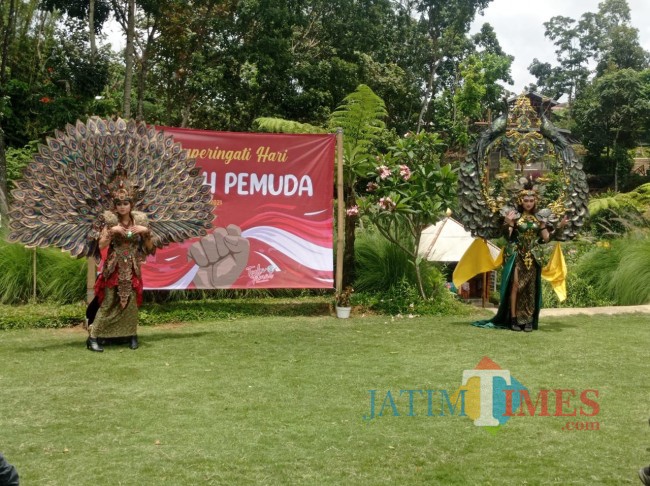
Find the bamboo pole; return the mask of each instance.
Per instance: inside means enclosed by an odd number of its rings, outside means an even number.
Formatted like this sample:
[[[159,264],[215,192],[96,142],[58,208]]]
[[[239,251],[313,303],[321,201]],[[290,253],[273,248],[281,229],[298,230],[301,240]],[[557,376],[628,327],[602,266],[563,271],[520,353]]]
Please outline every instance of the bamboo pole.
[[[482,298],[482,307],[485,308],[486,306],[486,301],[488,297],[488,290],[487,286],[488,278],[488,273],[484,271],[483,275],[483,279]]]
[[[343,262],[345,243],[345,216],[344,185],[343,158],[343,132],[342,128],[337,128],[336,133],[337,157],[337,244],[335,285],[336,291],[340,293],[342,291],[343,271]]]
[[[95,261],[93,257],[89,257],[87,260],[87,295],[86,299],[88,304],[93,300],[94,296],[94,286],[96,278],[96,266]]]
[[[33,249],[33,301],[36,302],[37,294],[37,249],[35,246]]]

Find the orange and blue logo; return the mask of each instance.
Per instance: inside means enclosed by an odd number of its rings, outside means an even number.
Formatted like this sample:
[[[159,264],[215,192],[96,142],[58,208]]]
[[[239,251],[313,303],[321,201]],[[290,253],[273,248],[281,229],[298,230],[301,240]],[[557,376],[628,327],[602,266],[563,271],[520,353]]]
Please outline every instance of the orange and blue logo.
[[[403,389],[392,391],[369,390],[370,399],[369,412],[362,417],[367,420],[388,416],[420,416],[435,417],[450,416],[467,417],[472,420],[476,426],[487,427],[498,427],[507,423],[511,418],[531,416],[584,418],[598,415],[600,411],[598,390],[589,388],[581,390],[563,388],[543,389],[533,392],[507,370],[502,368],[488,357],[483,357],[475,368],[463,371],[460,387],[451,393],[444,389]],[[571,420],[563,424],[562,430],[599,430],[600,423]]]

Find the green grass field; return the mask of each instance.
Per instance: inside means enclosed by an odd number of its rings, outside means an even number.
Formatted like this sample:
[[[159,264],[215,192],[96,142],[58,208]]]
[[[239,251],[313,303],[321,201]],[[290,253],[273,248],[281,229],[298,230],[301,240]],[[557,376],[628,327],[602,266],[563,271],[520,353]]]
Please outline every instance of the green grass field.
[[[125,347],[108,347],[102,355],[86,351],[82,329],[1,331],[0,336],[0,449],[18,469],[24,486],[39,485],[368,484],[510,485],[638,484],[637,469],[650,463],[649,392],[648,388],[650,328],[647,315],[544,318],[540,331],[529,334],[473,328],[465,318],[435,318],[393,319],[379,316],[341,320],[330,317],[269,317],[140,328],[141,348],[134,352]],[[473,369],[485,355],[509,371],[533,393],[543,389],[598,389],[599,414],[591,417],[514,417],[496,430],[475,426],[467,416],[427,416],[424,399],[414,399],[414,416],[409,416],[408,397],[398,390],[414,389],[455,391],[461,384],[463,370]],[[370,390],[377,390],[377,410],[387,391],[393,394],[399,417],[387,406],[382,416],[368,421]],[[599,430],[565,431],[567,421],[598,423]]]

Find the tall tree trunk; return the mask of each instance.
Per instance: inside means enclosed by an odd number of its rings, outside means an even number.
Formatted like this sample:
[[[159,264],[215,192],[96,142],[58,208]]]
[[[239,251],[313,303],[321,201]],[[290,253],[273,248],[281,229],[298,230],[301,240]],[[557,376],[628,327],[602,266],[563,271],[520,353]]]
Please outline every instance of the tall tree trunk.
[[[137,98],[136,113],[136,120],[141,121],[144,119],[143,109],[144,103],[145,80],[147,71],[147,53],[145,49],[140,60],[140,68],[138,71]]]
[[[144,119],[143,107],[144,105],[144,97],[149,64],[149,55],[155,40],[155,35],[157,31],[157,26],[155,21],[153,25],[150,29],[148,34],[146,43],[142,49],[142,54],[140,60],[140,68],[138,72],[137,101],[136,117],[139,121]]]
[[[5,137],[2,127],[0,125],[0,228],[8,226],[8,199],[7,189],[6,166]]]
[[[97,49],[96,45],[94,20],[95,12],[95,0],[89,0],[89,11],[88,15],[89,29],[89,40],[91,55],[91,62],[94,63],[97,53]]]
[[[124,93],[123,116],[127,119],[131,117],[131,98],[134,58],[135,23],[135,0],[128,0],[127,27],[127,34],[125,54],[125,70]]]
[[[421,236],[421,230],[415,234],[415,248],[414,253],[412,256],[415,269],[416,283],[417,281],[418,288],[420,295],[423,299],[426,299],[426,294],[423,283],[420,265],[421,264],[418,253]]]
[[[612,154],[615,159],[614,170],[614,191],[618,193],[618,189],[619,163],[619,154],[617,148],[617,142],[619,137],[620,131],[618,128],[614,139]]]
[[[356,227],[357,217],[346,217],[344,224],[344,235],[345,241],[343,259],[343,275],[342,288],[352,285],[356,277],[355,258],[354,247],[355,249]],[[356,203],[352,188],[346,186],[344,189],[344,200],[347,209]]]
[[[6,78],[6,69],[8,57],[8,48],[11,40],[15,18],[15,0],[10,0],[9,7],[9,11],[7,20],[7,24],[4,28],[2,43],[2,58],[0,66],[0,85],[4,89]]]
[[[417,125],[416,132],[419,133],[424,123],[424,117],[429,107],[430,102],[433,97],[434,91],[435,75],[437,71],[438,67],[440,63],[440,59],[433,63],[430,72],[429,78],[425,92],[424,97],[419,116]]]
[[[6,71],[8,56],[8,51],[12,36],[13,28],[15,21],[15,0],[10,0],[7,20],[7,24],[3,26],[2,45],[0,67],[0,108],[4,108],[4,99],[6,83]],[[5,144],[5,134],[0,124],[0,227],[7,226],[8,218],[7,171]]]

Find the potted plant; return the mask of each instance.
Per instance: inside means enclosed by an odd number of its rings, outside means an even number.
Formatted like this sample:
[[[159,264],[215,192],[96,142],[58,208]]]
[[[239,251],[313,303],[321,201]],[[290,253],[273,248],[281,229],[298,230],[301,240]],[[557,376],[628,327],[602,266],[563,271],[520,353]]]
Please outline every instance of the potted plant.
[[[351,286],[347,286],[343,291],[336,294],[336,305],[335,305],[337,317],[340,318],[349,318],[351,309],[351,295],[354,291]]]

